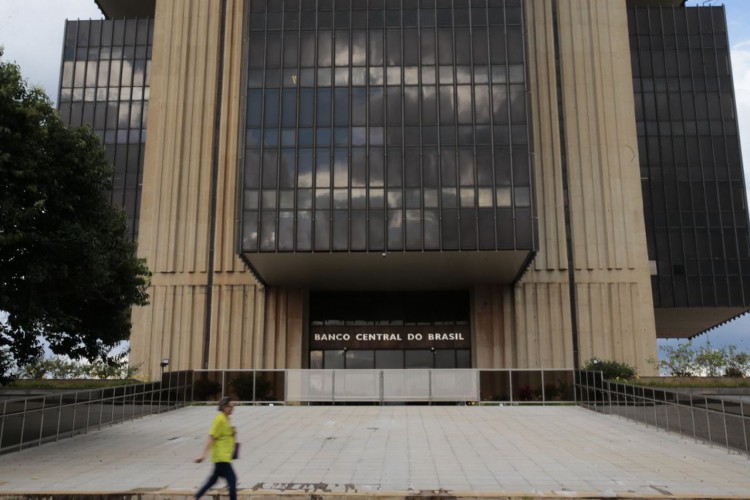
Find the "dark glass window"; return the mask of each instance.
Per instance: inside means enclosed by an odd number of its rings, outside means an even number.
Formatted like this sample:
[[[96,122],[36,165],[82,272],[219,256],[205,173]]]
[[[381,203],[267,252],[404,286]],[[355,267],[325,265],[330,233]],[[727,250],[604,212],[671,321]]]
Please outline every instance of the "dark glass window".
[[[503,7],[477,2],[376,2],[367,3],[323,1],[299,4],[295,2],[253,4],[249,22],[244,184],[250,189],[263,189],[250,213],[264,207],[259,216],[260,238],[242,234],[251,251],[404,251],[515,248],[518,241],[533,248],[531,185],[528,148],[527,91],[523,33],[519,20],[505,27],[505,13],[521,11],[513,1]],[[74,118],[91,115],[105,121],[111,116],[96,107],[71,106],[60,111]],[[111,71],[139,83],[149,68],[140,63],[132,68],[114,64]],[[121,123],[143,122],[145,108],[138,105],[115,110]],[[88,67],[71,64],[63,81],[87,83]],[[731,109],[732,99],[713,101],[706,99],[706,109]],[[498,223],[494,212],[499,206],[511,209],[511,216]],[[706,128],[717,118],[706,113]],[[111,139],[119,138],[116,119]],[[499,237],[500,227],[512,236]],[[243,231],[254,226],[242,223]]]
[[[113,189],[110,198],[113,204],[124,209],[130,237],[137,239],[145,130],[147,121],[150,74],[150,61],[153,21],[148,19],[135,20],[69,21],[66,26],[59,105],[60,118],[69,126],[87,125],[103,140],[106,159],[114,164]],[[257,123],[250,123],[247,128],[257,128]],[[258,166],[251,161],[251,169]]]
[[[405,355],[405,368],[414,369],[430,369],[434,367],[433,352],[428,349],[423,349],[419,350],[408,350],[404,351]]]
[[[375,353],[375,369],[400,369],[404,368],[404,350],[377,350]]]
[[[722,7],[675,9],[629,8],[629,23],[636,109],[636,128],[638,132],[647,241],[649,259],[656,263],[657,275],[652,277],[654,303],[658,307],[690,307],[745,306],[748,300],[738,276],[744,273],[750,263],[737,262],[735,258],[748,244],[735,238],[739,228],[747,226],[746,193],[741,189],[733,191],[724,180],[743,177],[738,149],[727,145],[736,142],[736,120],[731,95],[731,80],[722,80],[722,74],[727,74],[729,58]]]

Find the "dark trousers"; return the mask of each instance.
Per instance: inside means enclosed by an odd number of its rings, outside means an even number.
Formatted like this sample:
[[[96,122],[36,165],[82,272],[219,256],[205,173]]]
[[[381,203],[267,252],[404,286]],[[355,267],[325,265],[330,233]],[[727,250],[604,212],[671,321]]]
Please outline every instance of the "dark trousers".
[[[214,469],[212,474],[207,481],[196,494],[195,497],[197,499],[201,498],[206,492],[210,488],[217,482],[220,477],[224,477],[227,482],[230,500],[236,500],[236,489],[237,479],[230,462],[219,462],[214,464]]]

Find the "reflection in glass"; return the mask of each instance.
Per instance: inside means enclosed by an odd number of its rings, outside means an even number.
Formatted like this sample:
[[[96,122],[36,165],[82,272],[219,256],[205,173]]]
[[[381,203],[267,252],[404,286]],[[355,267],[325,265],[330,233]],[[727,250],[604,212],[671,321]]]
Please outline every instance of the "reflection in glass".
[[[375,353],[375,369],[404,369],[404,350],[377,350]]]
[[[310,351],[310,362],[309,369],[323,369],[324,365],[323,364],[323,351],[312,350],[314,351]]]
[[[408,369],[430,369],[434,367],[434,353],[428,349],[421,349],[419,350],[408,350],[404,351],[405,357],[404,367]]]
[[[374,368],[375,362],[375,351],[371,350],[348,350],[346,353],[346,361],[345,367],[348,369],[370,369]]]
[[[324,353],[324,361],[323,365],[325,369],[343,369],[345,365],[344,359],[345,351],[341,350],[325,350]]]
[[[246,100],[245,184],[262,184],[266,190],[283,189],[273,206],[270,199],[256,204],[283,211],[295,209],[293,217],[308,217],[300,230],[299,220],[290,226],[306,243],[292,245],[295,249],[376,250],[384,247],[408,250],[492,249],[494,245],[531,241],[531,182],[529,169],[526,68],[523,56],[523,33],[521,25],[503,26],[506,7],[464,5],[464,1],[433,8],[414,0],[405,3],[374,0],[374,10],[365,10],[356,2],[327,0],[309,3],[260,2],[250,21]],[[148,78],[146,61],[113,64],[90,59],[80,65],[67,65],[62,82],[108,80],[113,71],[139,82]],[[129,125],[145,121],[145,106],[115,107],[114,115],[102,109],[68,106],[61,114]],[[92,104],[99,94],[69,87],[62,89],[61,100],[91,99]],[[275,246],[287,250],[280,214],[274,212],[279,233]],[[515,218],[494,221],[496,207],[511,208]],[[103,130],[101,136],[126,143],[129,135]],[[123,95],[146,95],[140,87]],[[498,237],[501,230],[513,237]]]

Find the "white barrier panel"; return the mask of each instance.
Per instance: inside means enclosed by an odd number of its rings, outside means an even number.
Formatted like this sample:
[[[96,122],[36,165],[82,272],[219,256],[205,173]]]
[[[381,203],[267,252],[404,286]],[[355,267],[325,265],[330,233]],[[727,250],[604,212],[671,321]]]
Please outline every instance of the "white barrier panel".
[[[285,401],[323,401],[327,402],[332,401],[333,391],[333,376],[334,374],[332,370],[287,370],[285,381]]]
[[[431,373],[432,378],[431,383],[431,401],[479,401],[479,371],[468,369],[453,369],[451,370],[432,370]]]
[[[354,369],[349,370],[332,370],[334,373],[334,395],[335,401],[381,401],[380,380],[380,370]]]
[[[422,369],[407,369],[402,370],[383,370],[383,401],[429,401],[430,391],[430,370]]]
[[[427,369],[381,370],[354,369],[350,370],[290,370],[286,370],[285,385],[285,401],[313,402],[380,401],[385,402],[412,401],[416,402],[443,401],[479,401],[479,370],[459,369],[431,370]]]

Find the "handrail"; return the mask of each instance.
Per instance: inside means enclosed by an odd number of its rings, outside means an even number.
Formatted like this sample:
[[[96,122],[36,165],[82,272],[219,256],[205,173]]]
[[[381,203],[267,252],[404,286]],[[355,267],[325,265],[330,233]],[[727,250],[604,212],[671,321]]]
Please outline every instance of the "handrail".
[[[53,394],[3,400],[0,416],[0,454],[21,450],[87,432],[93,428],[100,429],[104,425],[111,425],[156,413],[160,413],[181,407],[186,403],[188,372],[166,373],[162,381],[111,387],[62,392]]]
[[[416,373],[414,369],[375,369],[325,370],[301,369],[229,369],[207,370],[193,370],[192,400],[196,402],[216,402],[224,395],[231,395],[237,402],[253,404],[285,404],[293,402],[310,403],[341,403],[357,401],[379,403],[387,401],[460,402],[476,404],[571,404],[575,403],[574,374],[573,369],[462,369],[457,371],[472,372],[478,379],[478,395],[471,391],[464,394],[438,394],[431,385],[442,371],[447,375],[458,372],[451,369],[420,369],[416,371],[429,373],[429,383],[425,382],[423,393],[412,393],[414,400],[407,395],[393,396],[390,400],[386,390],[388,382],[384,380],[383,374],[402,373],[412,375]],[[361,392],[352,393],[351,389],[342,394],[336,386],[337,382],[353,378],[364,378],[367,373],[372,374],[369,387],[360,387]],[[317,373],[316,384],[326,383],[324,391],[319,387],[311,393],[310,380],[303,379]],[[299,382],[303,384],[308,397],[301,397],[297,386]],[[293,390],[289,391],[289,382]]]
[[[729,451],[733,450],[746,453],[750,459],[750,446],[748,433],[750,429],[750,404],[726,398],[717,399],[668,389],[641,386],[606,380],[601,372],[579,371],[576,375],[576,390],[581,406],[596,412],[613,415],[692,438],[725,447]]]

